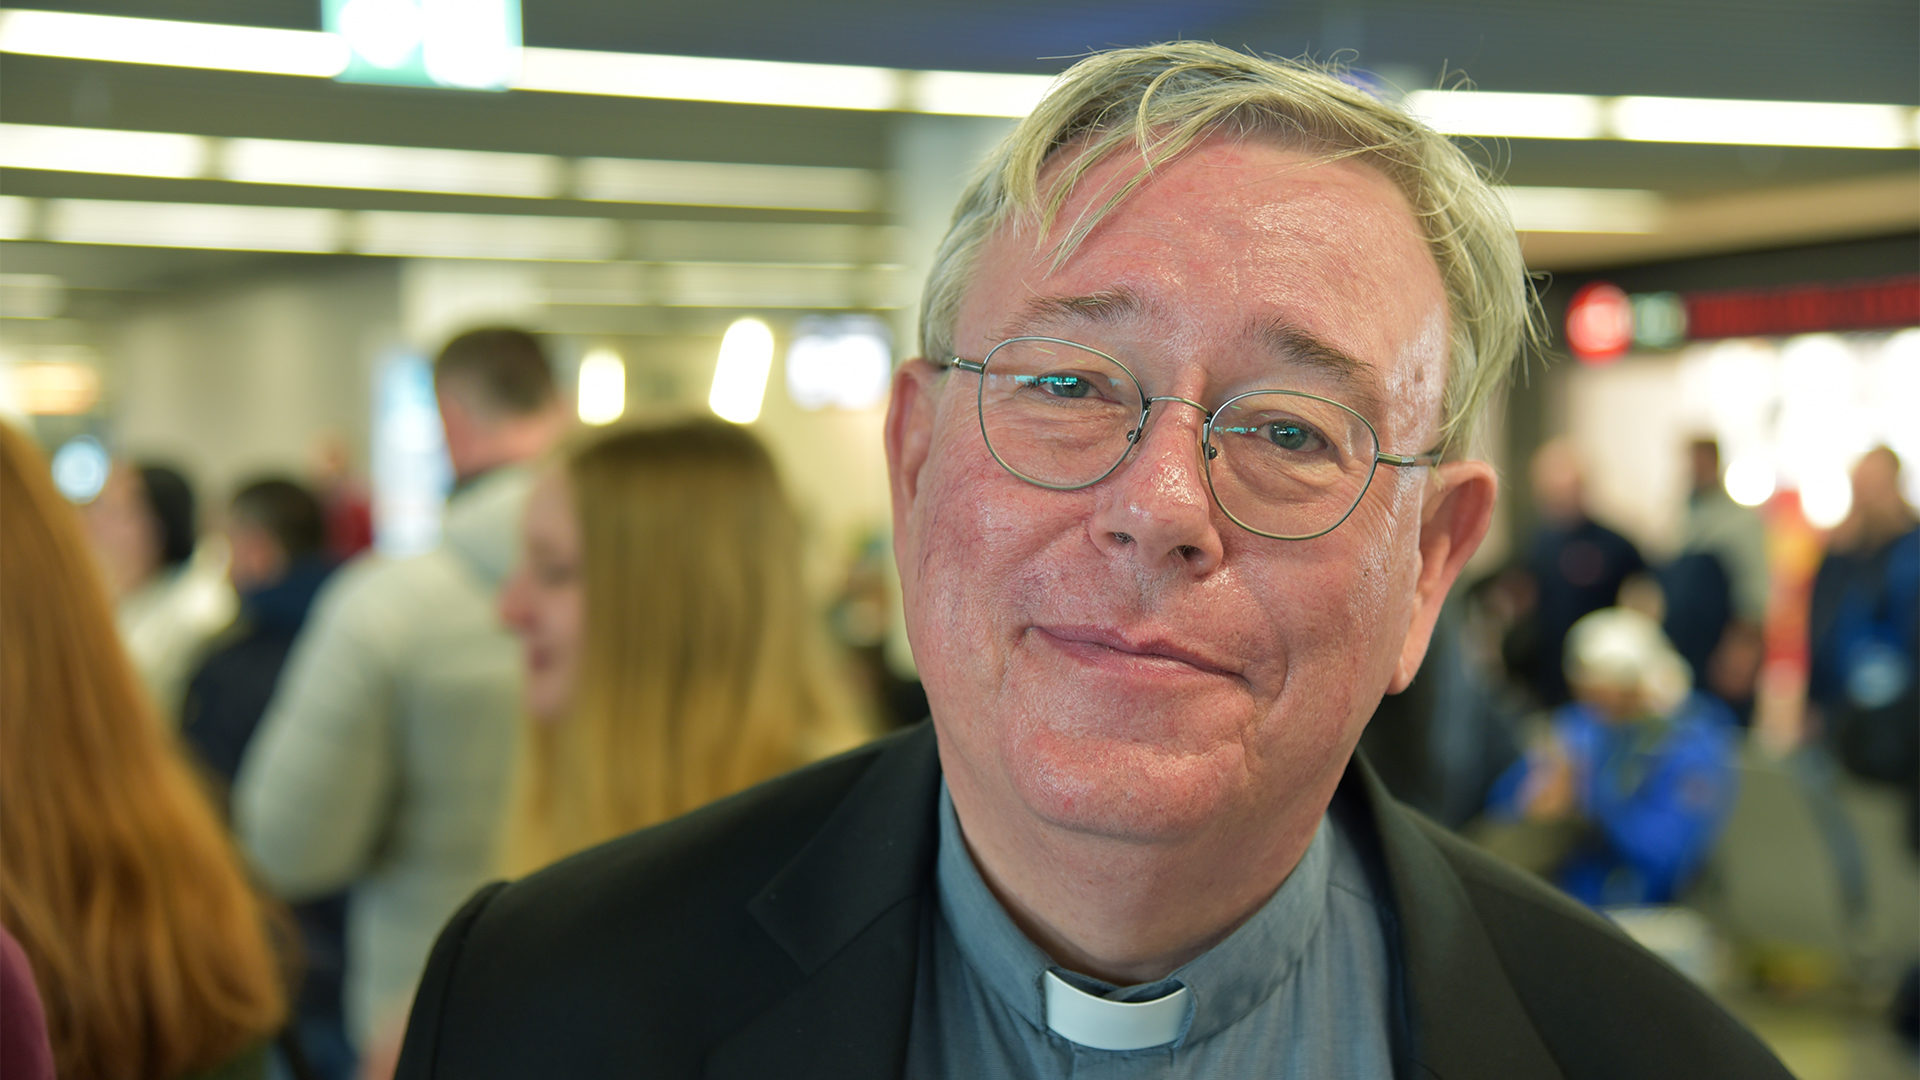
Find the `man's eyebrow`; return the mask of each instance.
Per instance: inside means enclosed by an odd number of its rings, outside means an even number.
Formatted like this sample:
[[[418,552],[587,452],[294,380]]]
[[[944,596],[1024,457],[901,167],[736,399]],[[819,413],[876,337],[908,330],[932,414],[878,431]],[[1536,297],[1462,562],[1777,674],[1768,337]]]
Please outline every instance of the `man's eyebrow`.
[[[1123,287],[1077,296],[1031,296],[998,331],[996,340],[1032,334],[1035,329],[1066,322],[1097,325],[1109,323],[1140,313],[1146,306],[1139,294]]]
[[[1378,422],[1380,409],[1376,371],[1373,365],[1352,355],[1299,326],[1276,318],[1257,327],[1257,334],[1275,356],[1289,363],[1316,371],[1337,385],[1343,403],[1359,412],[1371,422]]]

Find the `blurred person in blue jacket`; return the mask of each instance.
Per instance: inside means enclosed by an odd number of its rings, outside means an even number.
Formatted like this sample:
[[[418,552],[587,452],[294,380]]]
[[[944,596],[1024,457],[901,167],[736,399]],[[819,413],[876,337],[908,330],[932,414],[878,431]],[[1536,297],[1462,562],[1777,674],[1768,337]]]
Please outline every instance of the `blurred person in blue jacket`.
[[[1583,617],[1568,634],[1565,668],[1575,700],[1553,711],[1548,733],[1495,784],[1489,807],[1498,817],[1557,832],[1560,839],[1540,869],[1573,896],[1595,907],[1673,902],[1704,863],[1733,804],[1738,731],[1730,711],[1715,699],[1692,691],[1688,669],[1650,617],[1626,608],[1611,608]]]
[[[227,784],[231,784],[247,744],[267,706],[289,651],[334,563],[326,553],[326,535],[321,505],[311,492],[290,480],[274,477],[243,484],[229,505],[226,535],[230,551],[229,578],[239,599],[239,613],[233,624],[215,640],[189,682],[182,714],[182,734],[203,762]]]
[[[1531,580],[1534,606],[1526,630],[1531,647],[1524,662],[1528,683],[1541,707],[1553,708],[1568,702],[1571,696],[1561,661],[1571,627],[1586,614],[1615,605],[1623,583],[1647,568],[1643,557],[1631,540],[1593,518],[1586,497],[1585,468],[1576,448],[1566,439],[1556,439],[1539,448],[1530,464],[1530,480],[1540,523],[1527,546],[1523,564]]]
[[[246,749],[267,708],[289,654],[319,591],[336,565],[328,552],[325,515],[319,498],[288,478],[268,477],[242,484],[228,506],[225,532],[230,552],[228,576],[239,598],[239,617],[215,642],[189,682],[182,710],[182,737],[197,758],[219,779],[223,791],[232,784]],[[294,1011],[304,1057],[322,1080],[343,1080],[353,1073],[354,1055],[346,1036],[342,1000],[346,896],[338,892],[291,906],[302,943],[302,981]]]
[[[1847,519],[1835,530],[1815,580],[1809,621],[1810,643],[1809,703],[1828,742],[1849,772],[1864,779],[1903,787],[1911,799],[1920,774],[1920,621],[1920,522],[1900,494],[1900,458],[1884,445],[1866,454],[1852,472],[1853,506]]]

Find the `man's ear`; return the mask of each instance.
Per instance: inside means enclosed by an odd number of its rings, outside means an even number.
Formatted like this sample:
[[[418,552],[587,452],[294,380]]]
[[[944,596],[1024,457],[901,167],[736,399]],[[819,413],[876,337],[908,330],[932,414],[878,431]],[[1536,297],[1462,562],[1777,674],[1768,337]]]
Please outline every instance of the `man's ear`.
[[[1490,464],[1482,461],[1447,462],[1434,467],[1434,479],[1423,503],[1421,529],[1418,544],[1420,565],[1415,584],[1415,602],[1402,652],[1387,692],[1398,693],[1410,685],[1428,649],[1434,627],[1449,590],[1488,531],[1498,487],[1498,479]]]
[[[897,535],[917,495],[920,474],[929,453],[936,398],[934,391],[942,372],[921,358],[904,361],[894,373],[885,427],[885,445],[889,471],[894,526]]]

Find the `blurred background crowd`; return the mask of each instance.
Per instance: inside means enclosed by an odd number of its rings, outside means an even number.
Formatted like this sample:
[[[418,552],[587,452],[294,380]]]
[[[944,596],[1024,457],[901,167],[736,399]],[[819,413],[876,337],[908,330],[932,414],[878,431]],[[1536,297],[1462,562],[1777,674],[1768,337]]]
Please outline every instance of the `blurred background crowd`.
[[[9,1077],[379,1077],[389,1071],[414,984],[436,931],[482,881],[520,874],[925,717],[897,605],[880,435],[890,366],[909,352],[920,279],[968,168],[1072,56],[1096,47],[1194,35],[1282,55],[1344,56],[1353,77],[1469,143],[1501,180],[1540,289],[1547,330],[1479,448],[1504,478],[1495,532],[1454,594],[1415,684],[1383,703],[1361,747],[1399,797],[1605,912],[1721,997],[1806,1078],[1913,1077],[1920,932],[1920,60],[1920,14],[1909,4],[1764,0],[1708,5],[1310,3],[787,5],[745,0],[639,15],[585,2],[324,0],[308,8],[205,2],[186,23],[172,5],[131,0],[0,11],[0,945],[0,1068]]]

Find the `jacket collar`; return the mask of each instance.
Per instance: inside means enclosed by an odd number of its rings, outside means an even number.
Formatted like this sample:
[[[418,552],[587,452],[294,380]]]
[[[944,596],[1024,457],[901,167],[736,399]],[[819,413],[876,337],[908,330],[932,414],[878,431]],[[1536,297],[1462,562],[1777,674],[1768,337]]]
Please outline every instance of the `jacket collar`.
[[[924,921],[933,904],[940,774],[933,728],[926,723],[890,738],[823,827],[748,905],[753,916],[799,970],[791,991],[716,1048],[707,1065],[712,1080],[744,1080],[772,1075],[848,1078],[899,1076],[905,1059]],[[1387,880],[1375,884],[1392,900],[1398,921],[1388,946],[1396,960],[1397,1072],[1446,1080],[1491,1076],[1559,1077],[1559,1070],[1510,983],[1458,875],[1415,816],[1392,799],[1363,758],[1355,757],[1337,795],[1356,816],[1356,836],[1379,844],[1370,855]]]
[[[898,1077],[904,1068],[923,924],[933,893],[940,774],[933,728],[925,723],[889,739],[813,839],[748,903],[751,914],[798,969],[800,978],[791,991],[716,1048],[706,1064],[712,1080],[756,1080],[768,1076],[839,1078]]]
[[[1559,1077],[1561,1073],[1499,961],[1491,939],[1467,895],[1466,886],[1428,832],[1435,829],[1391,797],[1364,757],[1354,756],[1338,794],[1361,819],[1355,834],[1378,841],[1375,865],[1384,869],[1385,880],[1375,886],[1392,899],[1397,931],[1388,944],[1395,959],[1399,1046],[1395,1047],[1399,1073],[1447,1080],[1482,1077]]]

